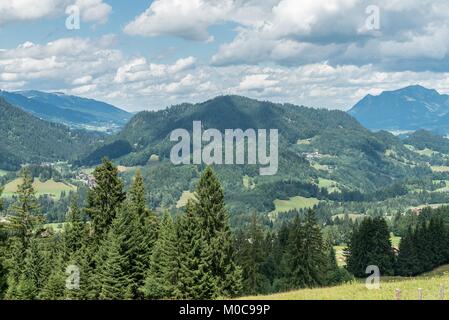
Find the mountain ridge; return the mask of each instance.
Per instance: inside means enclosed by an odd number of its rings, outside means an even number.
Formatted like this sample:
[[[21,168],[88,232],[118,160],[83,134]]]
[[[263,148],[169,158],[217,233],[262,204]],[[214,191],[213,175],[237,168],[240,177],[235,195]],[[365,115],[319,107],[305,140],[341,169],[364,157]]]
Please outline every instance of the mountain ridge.
[[[396,130],[411,131],[423,129],[443,134],[449,133],[449,95],[439,93],[435,89],[431,89],[418,85],[413,85],[401,89],[389,91],[384,91],[378,95],[366,95],[347,112],[354,117],[364,126],[372,130]]]
[[[13,105],[41,119],[66,125],[72,128],[99,131],[112,132],[117,130],[126,124],[133,115],[126,111],[109,104],[97,100],[58,93],[50,93],[34,90],[19,91],[9,92],[0,90],[0,96]]]

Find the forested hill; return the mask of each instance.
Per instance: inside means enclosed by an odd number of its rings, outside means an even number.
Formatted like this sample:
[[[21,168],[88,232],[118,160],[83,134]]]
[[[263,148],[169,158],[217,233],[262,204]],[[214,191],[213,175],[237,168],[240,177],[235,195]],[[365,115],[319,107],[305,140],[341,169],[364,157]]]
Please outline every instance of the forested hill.
[[[417,154],[407,148],[399,138],[387,132],[373,133],[359,124],[355,119],[345,112],[310,108],[288,104],[279,104],[236,96],[221,96],[200,104],[183,104],[154,112],[142,112],[134,116],[121,132],[111,138],[99,149],[86,158],[86,164],[91,165],[100,161],[102,156],[108,156],[126,167],[143,166],[143,173],[151,191],[152,206],[174,207],[184,191],[191,191],[191,187],[198,178],[198,168],[192,165],[174,166],[169,160],[170,151],[174,143],[168,140],[173,129],[184,128],[191,132],[193,121],[202,121],[203,129],[215,128],[221,131],[225,129],[279,129],[279,172],[274,176],[264,177],[259,175],[259,165],[222,165],[215,168],[224,186],[230,207],[239,210],[265,212],[275,210],[274,200],[299,196],[321,200],[331,199],[341,201],[360,201],[383,200],[389,196],[394,197],[408,192],[403,188],[407,179],[418,178],[431,173],[430,168],[422,167],[416,158]],[[119,153],[116,146],[120,147]]]
[[[18,108],[14,107],[0,97],[0,169],[17,170],[21,164],[28,163],[37,163],[60,160],[74,160],[82,153],[86,152],[95,142],[98,139],[98,135],[89,134],[85,132],[72,130],[63,125],[47,122],[36,118]]]

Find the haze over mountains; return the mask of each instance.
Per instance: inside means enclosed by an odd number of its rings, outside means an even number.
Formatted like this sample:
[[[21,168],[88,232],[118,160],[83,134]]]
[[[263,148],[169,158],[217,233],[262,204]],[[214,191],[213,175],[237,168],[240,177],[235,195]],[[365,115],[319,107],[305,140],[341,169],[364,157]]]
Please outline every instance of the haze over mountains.
[[[449,95],[440,94],[435,90],[416,85],[393,91],[386,91],[377,96],[367,95],[350,110],[347,112],[354,117],[364,126],[369,129],[376,130],[405,131],[412,131],[424,129],[443,134],[449,134]]]
[[[62,93],[49,93],[33,90],[25,91],[9,92],[0,90],[0,97],[3,97],[7,102],[28,112],[39,118],[52,122],[64,124],[72,128],[78,128],[97,131],[110,132],[116,131],[128,122],[133,115],[125,111],[109,104],[91,99],[83,98],[75,96],[66,95]]]

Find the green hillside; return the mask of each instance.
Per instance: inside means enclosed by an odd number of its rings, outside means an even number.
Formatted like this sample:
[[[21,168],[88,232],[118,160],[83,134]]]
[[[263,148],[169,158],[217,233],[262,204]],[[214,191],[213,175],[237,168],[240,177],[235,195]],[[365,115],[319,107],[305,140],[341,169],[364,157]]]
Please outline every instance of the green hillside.
[[[230,209],[232,213],[257,211],[268,213],[276,210],[276,203],[282,203],[296,197],[317,199],[321,206],[342,207],[340,203],[357,203],[356,210],[348,207],[352,212],[380,205],[379,201],[383,202],[401,197],[393,206],[398,207],[398,202],[415,205],[413,198],[407,198],[408,191],[417,189],[421,181],[432,181],[434,173],[431,169],[431,159],[420,155],[406,147],[401,139],[387,132],[374,133],[364,128],[346,112],[315,109],[287,104],[279,104],[236,96],[221,96],[203,103],[178,105],[159,111],[147,111],[136,114],[120,133],[107,139],[104,145],[87,157],[90,165],[101,160],[100,154],[114,159],[119,164],[127,166],[143,166],[143,174],[150,190],[150,203],[156,207],[168,207],[175,210],[183,191],[192,191],[192,186],[198,178],[198,171],[202,166],[187,165],[174,167],[169,160],[170,151],[174,143],[169,141],[169,136],[173,129],[182,128],[192,131],[192,121],[202,121],[203,129],[214,128],[222,131],[229,128],[279,129],[279,170],[275,176],[260,176],[256,165],[215,166],[215,170],[222,181]],[[132,150],[123,149],[119,152],[110,147],[116,144],[132,146]],[[293,204],[288,209],[295,210],[307,207]],[[161,161],[150,161],[151,156],[157,156]],[[433,191],[430,183],[423,190]]]
[[[39,119],[7,103],[4,99],[0,98],[0,137],[0,169],[13,170],[17,170],[21,164],[48,162],[59,160],[74,160],[81,154],[87,151],[98,139],[98,135],[89,134],[82,131],[73,131],[63,125],[47,122]]]

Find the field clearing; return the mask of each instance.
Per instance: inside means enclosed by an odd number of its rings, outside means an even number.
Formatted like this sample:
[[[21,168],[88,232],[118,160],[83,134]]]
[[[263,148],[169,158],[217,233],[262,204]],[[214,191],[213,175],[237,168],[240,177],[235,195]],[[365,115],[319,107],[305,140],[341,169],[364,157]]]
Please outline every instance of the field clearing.
[[[297,144],[300,145],[310,145],[312,140],[313,139],[301,139],[297,141]]]
[[[362,214],[337,214],[332,216],[332,220],[333,220],[337,218],[341,220],[345,219],[346,215],[350,220],[352,220],[353,222],[358,219],[362,219],[366,217],[366,215]]]
[[[371,290],[367,289],[363,280],[354,281],[350,283],[332,287],[309,289],[303,289],[289,292],[270,295],[245,297],[241,299],[256,300],[396,300],[396,295],[395,290],[400,289],[401,300],[418,300],[418,288],[423,289],[423,300],[440,300],[439,290],[442,284],[445,288],[449,288],[449,275],[444,275],[430,276],[426,275],[421,277],[409,278],[391,277],[383,279],[383,282],[381,277],[380,289],[375,289]],[[449,299],[449,294],[446,289],[445,301]]]
[[[420,155],[426,156],[430,157],[433,156],[434,153],[438,153],[428,148],[424,148],[426,149],[420,150],[415,149],[414,152],[418,153]]]
[[[433,180],[433,183],[444,183],[445,185],[446,186],[435,190],[435,192],[449,192],[449,183],[448,183],[449,181],[445,180]]]
[[[307,198],[299,196],[295,197],[293,197],[288,200],[282,200],[276,199],[274,202],[275,208],[277,208],[273,211],[276,213],[281,213],[296,210],[311,208],[316,205],[320,202],[318,199],[314,198]]]
[[[246,175],[244,177],[243,175],[242,181],[244,188],[248,190],[251,190],[255,188],[255,185],[252,178]]]
[[[177,202],[176,207],[177,208],[182,208],[186,206],[188,201],[189,200],[194,198],[194,193],[193,193],[189,191],[183,191],[182,195],[181,196]]]
[[[51,223],[43,225],[45,226],[43,227],[47,228],[51,228],[56,233],[61,233],[63,231],[64,225],[67,223]]]
[[[321,171],[332,172],[333,170],[327,165],[322,165],[316,162],[311,165],[314,169]]]
[[[449,172],[449,166],[431,166],[431,170],[434,172],[441,173]]]
[[[338,184],[336,181],[322,178],[318,178],[318,185],[320,188],[324,188],[328,190],[329,193],[338,192],[342,191],[339,189]]]
[[[128,167],[119,165],[118,167],[117,165],[117,169],[120,173],[131,172],[135,171],[141,167],[136,166],[130,167]]]
[[[0,177],[2,177],[8,174],[9,172],[5,170],[0,169]]]
[[[57,182],[53,180],[49,180],[45,182],[41,182],[39,179],[35,179],[33,183],[33,187],[35,190],[37,196],[48,195],[56,199],[60,198],[62,192],[68,193],[71,191],[76,191],[77,187],[73,185],[60,182]],[[5,185],[4,192],[4,197],[12,197],[17,191],[18,187],[22,182],[22,178],[18,178]]]

